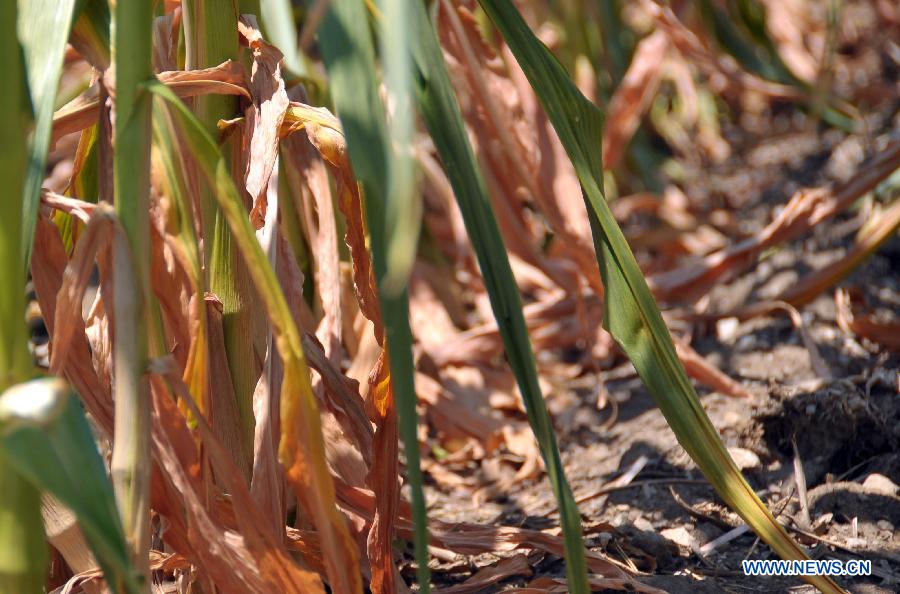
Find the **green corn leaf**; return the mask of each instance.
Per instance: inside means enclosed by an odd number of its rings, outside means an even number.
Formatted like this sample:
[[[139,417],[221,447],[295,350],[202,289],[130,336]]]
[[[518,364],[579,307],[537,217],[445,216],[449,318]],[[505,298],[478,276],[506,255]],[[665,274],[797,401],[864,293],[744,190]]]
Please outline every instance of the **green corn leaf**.
[[[52,119],[65,50],[72,24],[76,0],[19,0],[17,28],[25,59],[26,72],[34,114],[35,126],[30,142],[23,197],[22,267],[21,274],[26,275],[29,267],[34,232],[40,199],[41,184],[45,176],[45,169],[52,128]]]
[[[290,0],[260,0],[260,17],[266,38],[283,52],[285,67],[295,74],[304,74],[306,70],[305,66],[301,60],[298,48],[297,32]]]
[[[676,354],[671,338],[634,257],[603,196],[601,158],[602,113],[582,95],[547,48],[537,39],[509,0],[478,0],[502,34],[533,87],[570,158],[580,181],[590,219],[599,265],[607,292],[604,307],[604,319],[607,328],[632,361],[640,376],[668,421],[680,443],[701,469],[719,494],[775,552],[785,559],[806,559],[806,553],[786,532],[752,490],[729,455],[703,408]],[[843,592],[829,577],[811,576],[807,580],[825,593]]]
[[[634,36],[630,29],[624,25],[621,16],[622,2],[618,0],[608,0],[598,4],[599,17],[607,63],[609,64],[612,87],[615,88],[620,82],[626,71],[634,49]]]
[[[111,42],[110,33],[111,15],[108,0],[81,0],[76,8],[77,18],[73,27],[70,42],[89,63],[96,68],[103,70],[109,67],[111,60]]]
[[[421,194],[416,191],[415,165],[412,156],[412,142],[415,124],[415,108],[413,102],[411,60],[409,53],[409,29],[405,27],[393,27],[389,35],[380,35],[380,44],[385,86],[392,114],[389,123],[389,135],[395,151],[389,164],[389,175],[385,206],[387,270],[386,288],[390,293],[396,287],[405,287],[415,258],[421,225]],[[390,23],[402,23],[409,13],[409,0],[380,0],[379,5],[384,13],[384,21]]]
[[[366,10],[362,0],[348,0],[332,4],[321,26],[319,40],[329,77],[329,85],[343,129],[354,173],[363,188],[366,217],[371,235],[371,248],[385,330],[400,433],[405,447],[408,480],[411,488],[415,530],[414,543],[417,562],[417,578],[421,592],[428,593],[430,577],[427,548],[427,522],[417,434],[417,401],[413,378],[412,339],[408,316],[408,298],[405,273],[388,277],[388,250],[398,229],[387,222],[388,207],[399,203],[388,201],[389,192],[397,187],[389,176],[397,173],[394,154],[389,141],[383,108],[378,95],[374,51]],[[401,210],[410,206],[401,199],[399,207],[391,216],[410,216]],[[408,2],[409,11],[420,5],[419,1]],[[411,192],[408,186],[402,191]]]
[[[296,9],[290,0],[258,0],[259,10],[264,37],[284,53],[284,68],[283,73],[289,87],[298,82],[303,83],[309,96],[319,101],[325,93],[325,82],[318,69],[309,56],[300,50],[297,29]],[[246,7],[242,6],[243,13],[249,12]]]
[[[82,408],[63,380],[47,378],[19,384],[8,390],[0,397],[0,434],[2,438],[1,457],[36,489],[50,493],[75,513],[84,536],[102,569],[107,582],[115,592],[137,594],[144,591],[143,578],[129,561],[129,555],[110,482]],[[39,508],[36,528],[43,538]],[[32,502],[39,506],[40,498],[36,496]]]
[[[747,38],[746,31],[741,25],[741,20],[721,9],[708,0],[700,0],[697,5],[698,10],[706,25],[720,46],[743,66],[750,71],[766,79],[786,84],[795,84],[799,82],[790,73],[773,50],[771,54],[767,55],[763,48]]]
[[[535,362],[523,314],[520,297],[484,181],[471,148],[435,32],[422,3],[411,1],[409,19],[413,58],[416,70],[417,100],[422,117],[431,135],[451,183],[478,260],[488,294],[512,370],[522,394],[530,424],[539,445],[559,507],[566,552],[566,564],[569,588],[574,593],[589,593],[579,513],[564,473],[551,419],[547,411],[538,381]]]

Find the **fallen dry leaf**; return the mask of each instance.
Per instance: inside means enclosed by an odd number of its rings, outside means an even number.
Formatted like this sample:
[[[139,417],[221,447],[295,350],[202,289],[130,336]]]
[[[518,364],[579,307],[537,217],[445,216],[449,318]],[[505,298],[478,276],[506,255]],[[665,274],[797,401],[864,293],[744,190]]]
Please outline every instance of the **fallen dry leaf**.
[[[689,376],[703,384],[723,394],[736,397],[751,398],[751,393],[742,386],[700,355],[686,343],[681,340],[674,340],[676,351]]]
[[[878,319],[864,310],[865,305],[862,293],[858,290],[838,289],[835,293],[835,303],[837,311],[837,322],[841,329],[848,333],[868,339],[883,345],[893,351],[900,351],[900,321],[887,321]]]
[[[808,2],[804,0],[762,0],[765,10],[765,24],[770,37],[785,64],[797,77],[810,84],[816,84],[820,69],[820,58],[814,57],[810,49],[810,42],[823,49],[825,45],[825,23],[811,17]]]
[[[532,572],[527,559],[524,555],[517,555],[501,560],[495,564],[481,569],[464,582],[458,585],[434,590],[435,594],[474,594],[507,578],[519,575],[530,576]]]
[[[689,61],[710,77],[713,88],[717,91],[737,93],[743,90],[753,91],[774,98],[797,100],[805,98],[805,94],[795,87],[769,82],[740,68],[734,61],[712,51],[699,39],[695,33],[685,26],[668,5],[664,5],[655,0],[640,0],[641,9],[653,18],[658,28],[665,32],[674,47]]]

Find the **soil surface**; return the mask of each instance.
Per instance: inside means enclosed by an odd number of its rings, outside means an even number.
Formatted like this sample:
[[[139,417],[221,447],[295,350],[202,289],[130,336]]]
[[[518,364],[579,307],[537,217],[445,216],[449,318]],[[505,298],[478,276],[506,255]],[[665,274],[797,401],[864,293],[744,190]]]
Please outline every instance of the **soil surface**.
[[[816,559],[871,559],[873,577],[838,580],[852,592],[869,594],[895,592],[900,588],[900,492],[900,405],[897,382],[900,357],[845,335],[835,326],[832,296],[824,295],[808,308],[810,331],[834,378],[818,379],[810,363],[810,356],[787,316],[759,318],[739,325],[734,335],[723,341],[712,334],[697,341],[700,351],[753,393],[751,400],[706,393],[702,400],[709,416],[754,489]],[[648,574],[642,581],[670,592],[814,592],[798,579],[744,577],[741,560],[778,558],[749,531],[718,546],[711,544],[743,522],[724,505],[677,442],[665,420],[636,377],[624,377],[604,384],[619,408],[614,422],[604,428],[610,410],[596,411],[596,389],[586,387],[550,396],[548,404],[555,414],[566,470],[582,513],[588,546]],[[455,469],[461,476],[472,476],[482,488],[447,492],[432,486],[427,493],[433,517],[449,521],[485,523],[544,529],[558,526],[554,500],[547,479],[519,482],[501,496],[494,496],[495,469],[473,466]],[[877,255],[859,274],[890,272],[894,277],[876,275],[896,285],[898,261]],[[447,584],[463,581],[475,568],[497,560],[489,555],[446,573],[435,567]],[[536,564],[536,573],[564,577],[564,566],[558,557],[546,556]],[[635,467],[640,469],[628,486],[606,493],[604,487]],[[801,468],[806,487],[806,512],[799,502],[797,468]],[[524,586],[528,581],[511,579],[504,586]],[[895,285],[882,292],[898,297],[900,293]]]

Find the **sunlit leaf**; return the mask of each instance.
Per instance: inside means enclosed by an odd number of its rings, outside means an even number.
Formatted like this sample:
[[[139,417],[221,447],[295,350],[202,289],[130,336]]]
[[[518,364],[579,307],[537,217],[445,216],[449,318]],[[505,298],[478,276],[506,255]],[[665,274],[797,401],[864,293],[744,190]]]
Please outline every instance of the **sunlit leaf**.
[[[72,23],[76,0],[18,0],[18,34],[23,50],[31,101],[34,111],[35,126],[30,143],[23,196],[22,275],[28,270],[40,197],[40,190],[44,177],[52,126],[54,105],[66,47]]]

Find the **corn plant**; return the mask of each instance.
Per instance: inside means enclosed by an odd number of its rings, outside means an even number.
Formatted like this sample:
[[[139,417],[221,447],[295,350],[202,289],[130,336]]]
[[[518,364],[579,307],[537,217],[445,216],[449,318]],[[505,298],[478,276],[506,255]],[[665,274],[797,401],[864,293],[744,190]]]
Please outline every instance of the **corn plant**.
[[[413,541],[418,591],[429,592],[429,545],[453,542],[450,529],[427,519],[419,441],[420,364],[414,356],[415,329],[410,326],[410,279],[425,244],[417,138],[426,132],[447,179],[477,263],[493,317],[558,505],[569,592],[590,592],[589,571],[608,570],[615,587],[655,591],[584,549],[581,524],[544,398],[522,301],[485,171],[473,148],[427,3],[405,0],[313,2],[303,26],[314,27],[326,79],[297,47],[297,32],[282,20],[294,14],[289,2],[136,1],[18,2],[2,0],[0,54],[10,87],[0,98],[4,140],[0,149],[0,175],[4,180],[0,237],[0,432],[0,591],[41,592],[47,560],[40,510],[40,494],[51,494],[72,510],[109,586],[116,592],[149,592],[152,538],[159,538],[195,571],[200,591],[239,592],[363,592],[396,592],[399,586],[393,543],[398,536]],[[602,113],[577,87],[509,0],[479,0],[485,22],[513,54],[575,170],[590,227],[597,268],[579,272],[602,278],[603,323],[635,368],[683,446],[725,502],[781,557],[800,560],[807,556],[760,501],[734,464],[698,399],[650,290],[603,194]],[[23,320],[25,271],[30,269],[51,334],[50,370],[63,379],[37,379]],[[343,364],[347,355],[340,321],[348,307],[370,331],[375,353],[363,391]],[[66,197],[41,189],[49,146],[66,134],[79,133],[78,156]],[[88,91],[53,113],[67,40],[93,66],[96,81]],[[323,418],[335,420],[366,472],[354,475],[334,461],[335,431]],[[335,210],[340,212],[355,300],[342,304]],[[100,284],[87,321],[80,306],[95,266]],[[810,576],[808,581],[827,593],[842,591],[830,578]],[[94,441],[112,444],[108,472]],[[153,534],[153,516],[165,519],[165,532]],[[401,494],[401,474],[409,485],[409,505]],[[285,44],[279,51],[263,33]]]

